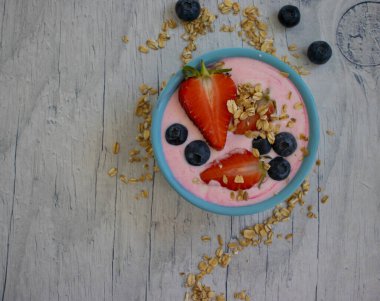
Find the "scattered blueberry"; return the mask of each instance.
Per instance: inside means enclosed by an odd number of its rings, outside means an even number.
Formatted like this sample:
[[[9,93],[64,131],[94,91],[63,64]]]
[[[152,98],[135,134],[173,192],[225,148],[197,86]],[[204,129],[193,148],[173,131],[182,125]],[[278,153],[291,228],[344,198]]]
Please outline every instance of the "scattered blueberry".
[[[278,20],[279,18],[280,23],[286,27],[293,27],[297,25],[300,21],[301,16],[300,13],[299,9],[295,6],[291,5],[286,5],[281,8],[278,15]]]
[[[252,143],[252,147],[255,148],[259,151],[260,155],[263,155],[269,153],[271,149],[271,145],[267,139],[263,139],[262,137],[258,137],[258,138],[253,139]]]
[[[205,142],[201,140],[195,140],[188,144],[185,149],[185,157],[187,161],[190,165],[198,166],[202,165],[208,161],[210,157],[210,149],[206,142]]]
[[[176,123],[168,127],[166,131],[165,136],[167,142],[172,145],[179,145],[183,144],[186,140],[188,135],[188,131],[186,127],[180,124]]]
[[[314,41],[309,47],[307,53],[309,60],[315,64],[323,64],[325,63],[331,58],[332,54],[332,50],[330,46],[327,42],[323,41]]]
[[[198,0],[180,0],[176,2],[175,10],[177,15],[181,20],[186,21],[192,21],[196,19],[197,19],[200,14],[201,9],[200,4]]]
[[[275,141],[272,147],[275,152],[279,155],[285,157],[289,156],[294,153],[297,148],[297,142],[294,136],[291,134],[287,132],[281,132],[275,136]]]
[[[283,180],[287,178],[291,170],[291,166],[289,162],[285,159],[282,157],[276,157],[269,162],[270,167],[268,171],[268,176],[274,180],[279,181]]]

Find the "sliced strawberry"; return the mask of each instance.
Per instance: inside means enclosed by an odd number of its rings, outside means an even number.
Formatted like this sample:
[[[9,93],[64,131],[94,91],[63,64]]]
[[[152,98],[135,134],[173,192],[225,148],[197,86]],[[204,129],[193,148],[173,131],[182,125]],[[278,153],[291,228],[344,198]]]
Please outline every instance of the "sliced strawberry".
[[[236,134],[244,135],[246,131],[253,131],[257,130],[256,124],[260,117],[260,115],[256,113],[255,115],[249,117],[244,120],[240,121],[236,127],[236,128],[234,132]],[[276,111],[273,101],[269,102],[268,110],[266,114],[268,117]]]
[[[230,69],[214,70],[208,70],[202,60],[201,65],[201,72],[191,67],[185,66],[183,70],[187,79],[182,82],[179,89],[179,100],[184,109],[189,117],[198,128],[210,146],[218,150],[223,149],[226,141],[228,127],[231,117],[227,107],[227,101],[236,98],[237,89],[235,84],[231,77],[222,73],[230,71]]]
[[[260,181],[266,174],[265,170],[259,160],[249,151],[245,149],[234,149],[223,158],[212,162],[209,167],[200,174],[200,178],[207,184],[212,180],[218,181],[222,186],[231,190],[248,189],[250,188]]]

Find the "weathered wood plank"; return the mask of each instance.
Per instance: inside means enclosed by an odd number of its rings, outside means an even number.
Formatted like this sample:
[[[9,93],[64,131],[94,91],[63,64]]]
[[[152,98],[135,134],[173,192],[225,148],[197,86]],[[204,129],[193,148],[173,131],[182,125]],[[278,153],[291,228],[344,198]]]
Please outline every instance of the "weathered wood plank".
[[[173,16],[174,1],[115,1],[0,0],[0,296],[5,300],[182,300],[184,292],[179,272],[195,271],[202,254],[211,254],[217,246],[216,235],[220,234],[227,240],[236,236],[242,227],[262,220],[268,212],[248,217],[232,218],[205,213],[181,200],[158,172],[153,182],[142,185],[127,186],[105,174],[110,167],[117,166],[122,173],[139,176],[143,170],[141,166],[128,163],[128,152],[134,145],[135,128],[139,121],[133,114],[135,100],[138,96],[138,85],[143,82],[157,87],[181,66],[178,57],[185,44],[179,37],[180,29],[175,30],[165,49],[142,56],[136,49],[138,45],[159,32],[159,26],[164,18]],[[276,233],[294,233],[293,241],[274,241],[273,246],[246,250],[236,257],[228,269],[220,269],[205,281],[233,301],[233,292],[245,289],[258,300],[375,300],[380,292],[380,233],[378,196],[380,192],[376,171],[380,169],[377,153],[379,142],[379,68],[353,65],[341,54],[337,46],[345,27],[338,28],[338,38],[335,31],[344,12],[353,5],[355,1],[289,1],[301,8],[302,24],[287,31],[276,20],[277,10],[285,3],[257,0],[257,4],[268,19],[280,54],[287,54],[287,44],[296,43],[303,54],[313,40],[325,39],[333,46],[334,56],[328,64],[318,67],[309,64],[306,58],[300,59],[313,73],[305,79],[314,93],[320,114],[322,133],[319,154],[323,164],[311,177],[311,190],[306,202],[316,208],[318,220],[307,220],[305,209],[297,210],[291,222],[276,226]],[[236,35],[219,32],[219,24],[236,24],[240,17],[219,16],[214,34],[199,38],[197,54],[220,47],[246,47]],[[147,187],[149,191],[149,200],[134,200],[135,194]],[[112,155],[112,144],[120,140],[122,150],[119,156]],[[326,205],[318,205],[317,201],[326,191],[332,200]],[[377,54],[363,42],[361,52],[372,57]],[[204,233],[214,238],[209,244],[199,240]],[[217,0],[206,4],[212,11],[217,12]],[[130,41],[126,46],[120,41],[123,34],[129,35]],[[325,134],[326,129],[333,129],[337,134],[333,137]],[[253,1],[239,1],[243,7]],[[316,192],[318,185],[324,189],[321,193]]]

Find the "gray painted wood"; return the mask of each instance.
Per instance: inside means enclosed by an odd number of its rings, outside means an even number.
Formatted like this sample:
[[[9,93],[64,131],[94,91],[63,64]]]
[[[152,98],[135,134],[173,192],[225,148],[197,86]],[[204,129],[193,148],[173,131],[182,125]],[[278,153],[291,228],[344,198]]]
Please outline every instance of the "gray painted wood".
[[[179,272],[195,271],[202,254],[213,252],[217,242],[201,243],[199,236],[221,234],[227,239],[234,237],[243,226],[262,220],[268,212],[247,217],[231,218],[205,213],[183,201],[168,185],[159,173],[149,185],[149,200],[134,201],[134,196],[143,186],[124,186],[106,174],[110,167],[117,166],[126,173],[139,175],[141,166],[128,164],[127,146],[134,145],[134,129],[139,121],[132,115],[138,86],[142,82],[156,86],[180,67],[177,56],[185,45],[176,29],[165,49],[143,56],[135,48],[149,37],[156,35],[163,18],[173,15],[174,1],[28,0],[0,0],[0,300],[182,300],[184,293]],[[323,39],[332,44],[334,55],[328,64],[318,67],[309,64],[306,59],[300,59],[313,73],[305,79],[314,93],[320,114],[322,132],[319,156],[323,165],[310,175],[312,188],[306,202],[317,207],[318,220],[306,219],[305,209],[296,210],[291,222],[276,226],[276,233],[294,233],[294,241],[275,241],[271,247],[246,250],[235,259],[227,270],[221,269],[206,281],[233,300],[233,292],[245,289],[254,296],[254,300],[377,300],[380,292],[380,207],[379,203],[380,187],[377,172],[380,168],[378,156],[379,140],[379,67],[364,67],[350,62],[339,52],[335,30],[344,14],[356,1],[287,1],[300,7],[303,19],[301,25],[289,30],[280,27],[275,14],[285,1],[254,1],[268,18],[279,52],[286,54],[287,44],[296,43],[304,53],[311,41]],[[246,46],[235,36],[217,31],[213,34],[200,39],[198,53],[221,47]],[[365,57],[379,55],[366,43],[362,43],[359,62],[366,62]],[[221,16],[217,24],[230,22],[236,24],[239,17]],[[121,152],[119,156],[112,155],[112,143],[121,141]],[[331,200],[327,205],[318,205],[318,200],[327,191]],[[123,34],[130,36],[130,43],[125,45],[120,41]],[[339,28],[339,32],[347,36],[353,28]],[[325,129],[332,129],[337,133],[333,138],[325,134]],[[217,1],[207,1],[207,5],[216,11]],[[317,193],[317,186],[323,187],[323,192]],[[239,2],[243,5],[253,2],[246,0]],[[372,28],[379,28],[377,23],[371,24]]]

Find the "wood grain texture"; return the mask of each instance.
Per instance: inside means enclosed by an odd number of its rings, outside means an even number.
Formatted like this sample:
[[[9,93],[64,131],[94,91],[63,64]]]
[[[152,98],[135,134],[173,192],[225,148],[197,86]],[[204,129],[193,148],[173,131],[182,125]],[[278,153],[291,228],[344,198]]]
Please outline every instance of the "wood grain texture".
[[[184,293],[179,272],[195,271],[202,254],[213,252],[217,243],[215,239],[209,243],[200,242],[200,236],[220,234],[227,240],[236,236],[242,227],[262,220],[269,212],[246,217],[230,218],[204,212],[186,203],[172,190],[159,173],[155,174],[153,182],[144,185],[126,186],[107,176],[107,170],[113,166],[130,175],[139,175],[142,171],[141,166],[128,163],[128,152],[135,144],[135,131],[138,121],[133,114],[135,100],[138,96],[138,85],[143,82],[157,87],[181,66],[178,57],[185,44],[179,36],[182,29],[174,30],[166,48],[144,56],[136,50],[138,45],[159,32],[159,26],[164,18],[173,16],[174,1],[86,0],[0,0],[0,297],[2,301],[21,300],[182,300]],[[363,300],[368,301],[377,300],[380,293],[380,207],[379,203],[380,187],[377,172],[380,168],[378,153],[380,140],[379,67],[351,64],[339,51],[336,31],[342,16],[356,1],[290,0],[256,0],[274,35],[279,54],[287,54],[287,44],[296,43],[304,54],[311,41],[327,40],[333,48],[333,57],[325,66],[316,67],[303,58],[299,61],[313,72],[305,79],[315,96],[321,118],[322,132],[319,154],[322,164],[310,177],[312,187],[306,201],[317,208],[318,219],[307,220],[305,209],[296,210],[291,222],[276,226],[276,233],[294,233],[293,241],[275,241],[272,246],[246,250],[236,257],[228,269],[220,269],[205,281],[233,300],[234,291],[245,289],[257,300]],[[215,33],[199,38],[197,54],[221,47],[246,47],[236,35],[218,32],[221,23],[236,24],[240,18],[235,16],[219,16]],[[286,31],[276,20],[277,9],[289,2],[299,6],[302,14],[301,25]],[[370,43],[363,40],[353,58],[362,62],[375,55]],[[139,190],[149,187],[149,200],[134,201],[134,196]],[[119,156],[112,155],[112,144],[120,140],[122,150]],[[351,27],[340,26],[338,32],[346,38],[353,32]],[[318,206],[318,200],[326,191],[330,196],[330,203]],[[217,1],[207,1],[208,8],[217,13]],[[126,33],[131,41],[126,46],[120,39]],[[325,134],[326,129],[333,129],[337,134],[333,137]],[[369,28],[379,28],[378,19]],[[243,0],[241,6],[254,3]],[[317,190],[318,185],[324,189],[320,194]]]

